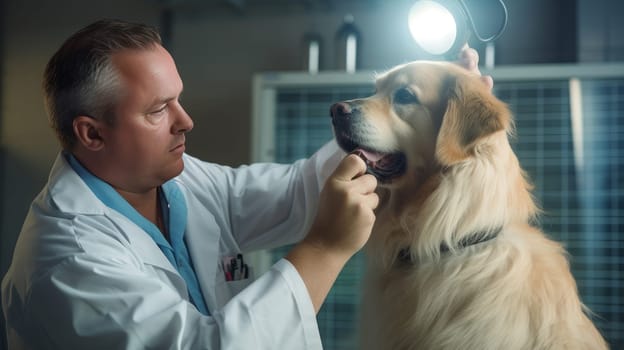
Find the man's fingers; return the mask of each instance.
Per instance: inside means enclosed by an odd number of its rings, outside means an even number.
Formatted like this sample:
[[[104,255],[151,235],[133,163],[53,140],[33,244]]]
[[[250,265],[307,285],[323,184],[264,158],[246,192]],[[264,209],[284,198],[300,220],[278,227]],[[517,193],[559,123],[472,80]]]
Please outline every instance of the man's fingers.
[[[361,189],[361,193],[363,194],[367,194],[374,193],[377,186],[377,180],[374,176],[369,174],[365,174],[353,180],[353,183]]]
[[[494,84],[492,76],[486,75],[480,78],[489,89],[492,90]]]
[[[334,178],[344,181],[349,181],[365,173],[366,171],[366,163],[358,156],[353,154],[349,154],[340,162],[334,173]]]
[[[462,49],[459,55],[458,59],[460,65],[464,67],[468,70],[479,74],[478,66],[479,58],[478,52],[476,50],[465,45]]]
[[[465,44],[460,52],[458,56],[458,64],[471,72],[476,74],[480,76],[481,81],[491,90],[493,89],[493,79],[490,75],[482,76],[478,66],[479,58],[478,52],[474,49]]]
[[[376,209],[379,203],[379,196],[375,193],[374,192],[367,195],[366,194],[365,201],[366,205],[372,209]]]

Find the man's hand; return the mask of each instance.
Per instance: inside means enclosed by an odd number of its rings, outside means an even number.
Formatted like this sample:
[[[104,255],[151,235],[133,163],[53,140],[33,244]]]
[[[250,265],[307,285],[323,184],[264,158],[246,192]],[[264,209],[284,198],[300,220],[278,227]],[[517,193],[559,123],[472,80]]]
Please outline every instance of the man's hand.
[[[478,52],[466,44],[462,49],[458,56],[457,64],[476,74],[480,76],[481,80],[488,86],[490,90],[493,88],[493,81],[492,77],[488,75],[482,76],[478,66],[479,58]]]
[[[286,257],[295,267],[305,283],[316,311],[318,312],[336,278],[348,260],[365,245],[370,236],[375,219],[374,210],[380,201],[375,191],[378,182],[375,177],[366,173],[366,164],[361,158],[355,155],[347,155],[340,163],[334,172],[327,180],[320,196],[318,213],[309,233],[306,238],[292,249]]]
[[[347,155],[326,182],[320,196],[319,208],[316,219],[306,240],[338,254],[350,257],[364,246],[370,235],[375,219],[373,210],[377,207],[379,199],[375,191],[378,182],[375,177],[366,173],[366,164],[361,158],[355,155]]]

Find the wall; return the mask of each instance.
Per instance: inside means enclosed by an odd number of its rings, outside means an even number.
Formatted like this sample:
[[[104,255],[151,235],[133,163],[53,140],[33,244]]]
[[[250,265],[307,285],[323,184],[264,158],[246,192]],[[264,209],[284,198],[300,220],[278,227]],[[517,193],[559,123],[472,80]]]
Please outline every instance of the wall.
[[[576,1],[570,0],[507,0],[506,2],[509,12],[509,20],[507,29],[501,38],[496,42],[498,64],[521,64],[567,62],[574,62],[576,58]]]
[[[578,0],[578,35],[579,61],[584,62],[619,61],[624,61],[624,21],[624,2],[615,0]]]

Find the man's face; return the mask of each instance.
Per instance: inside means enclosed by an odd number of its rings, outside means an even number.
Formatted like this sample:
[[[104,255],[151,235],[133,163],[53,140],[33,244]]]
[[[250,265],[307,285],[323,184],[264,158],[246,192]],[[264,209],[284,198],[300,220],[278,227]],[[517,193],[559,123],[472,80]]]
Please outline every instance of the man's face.
[[[109,179],[112,185],[121,190],[132,192],[141,192],[149,190],[178,175],[183,169],[182,155],[185,149],[185,133],[192,129],[193,123],[180,104],[179,98],[183,88],[182,82],[172,57],[162,46],[156,46],[152,49],[125,51],[113,55],[112,60],[119,73],[120,87],[118,102],[114,111],[114,122],[104,129],[105,148]]]

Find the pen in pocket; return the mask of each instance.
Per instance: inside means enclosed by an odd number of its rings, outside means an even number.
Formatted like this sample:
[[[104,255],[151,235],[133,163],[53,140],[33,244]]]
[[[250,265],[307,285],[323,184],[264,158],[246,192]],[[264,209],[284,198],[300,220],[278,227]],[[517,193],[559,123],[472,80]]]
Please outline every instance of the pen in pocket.
[[[241,280],[249,278],[249,267],[244,261],[243,255],[239,253],[236,257],[230,256],[222,258],[222,267],[224,275],[226,281],[232,281]]]

